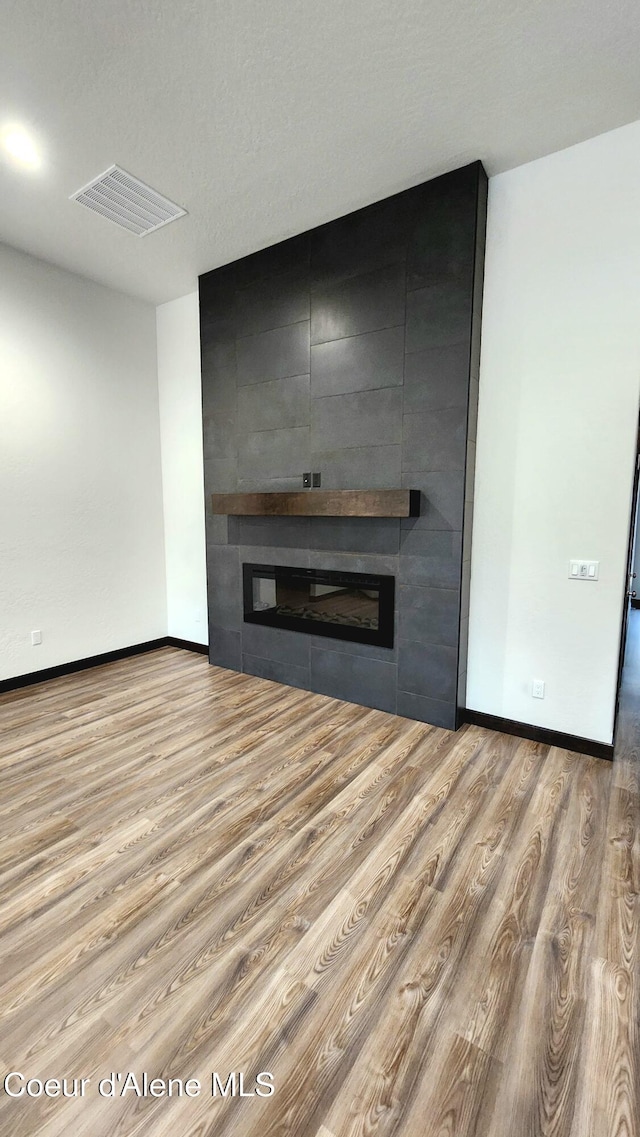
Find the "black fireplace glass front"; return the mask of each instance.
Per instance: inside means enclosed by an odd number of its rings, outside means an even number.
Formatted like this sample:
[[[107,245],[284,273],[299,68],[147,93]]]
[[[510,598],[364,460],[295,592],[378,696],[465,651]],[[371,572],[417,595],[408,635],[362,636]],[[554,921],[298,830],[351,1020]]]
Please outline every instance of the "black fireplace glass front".
[[[393,647],[395,581],[393,576],[342,572],[318,569],[244,563],[243,571],[244,621],[386,647]]]

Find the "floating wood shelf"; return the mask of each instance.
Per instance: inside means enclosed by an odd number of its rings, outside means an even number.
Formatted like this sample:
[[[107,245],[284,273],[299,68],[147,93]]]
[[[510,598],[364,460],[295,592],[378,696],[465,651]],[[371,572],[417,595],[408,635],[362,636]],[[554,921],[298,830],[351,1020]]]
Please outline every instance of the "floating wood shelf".
[[[404,489],[386,490],[352,490],[330,491],[313,490],[290,492],[266,493],[211,494],[213,514],[251,516],[307,516],[394,517],[403,518],[419,515],[419,491]]]

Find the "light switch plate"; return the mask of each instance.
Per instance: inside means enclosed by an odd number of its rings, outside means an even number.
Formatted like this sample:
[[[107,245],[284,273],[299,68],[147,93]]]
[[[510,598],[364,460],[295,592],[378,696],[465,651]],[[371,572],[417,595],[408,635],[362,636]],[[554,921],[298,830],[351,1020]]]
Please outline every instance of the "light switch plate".
[[[599,580],[599,561],[591,561],[572,558],[569,563],[569,570],[568,575],[570,579],[577,580]]]

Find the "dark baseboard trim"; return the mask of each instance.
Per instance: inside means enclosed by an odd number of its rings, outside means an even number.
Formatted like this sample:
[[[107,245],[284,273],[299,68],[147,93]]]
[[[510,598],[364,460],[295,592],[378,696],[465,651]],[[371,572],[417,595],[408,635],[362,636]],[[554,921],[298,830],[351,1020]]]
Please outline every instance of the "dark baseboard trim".
[[[170,636],[166,636],[166,645],[180,648],[208,656],[209,650],[208,646],[176,637]]]
[[[564,749],[612,761],[614,749],[613,744],[607,744],[593,740],[519,722],[469,709],[459,709],[459,725],[467,723]]]
[[[157,639],[108,652],[3,680],[0,680],[0,693],[25,687],[112,662],[168,646],[177,647],[208,655],[208,647],[174,637],[165,636]]]

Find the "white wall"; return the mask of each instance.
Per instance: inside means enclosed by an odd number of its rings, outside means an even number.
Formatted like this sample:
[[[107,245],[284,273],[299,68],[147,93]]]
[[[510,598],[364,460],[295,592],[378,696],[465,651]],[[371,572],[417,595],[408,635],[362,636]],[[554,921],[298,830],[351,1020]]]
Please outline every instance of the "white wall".
[[[201,395],[198,294],[196,292],[157,307],[157,342],[166,556],[168,629],[170,635],[203,644],[208,643]]]
[[[477,710],[610,743],[611,739],[640,384],[640,122],[493,178],[490,183],[474,517],[467,703]],[[569,582],[567,562],[571,556],[600,560],[600,580],[596,583]],[[546,699],[532,700],[530,686],[533,676],[546,680]]]
[[[166,634],[166,610],[154,308],[0,245],[0,678],[7,678],[141,642]],[[42,645],[31,647],[30,631],[42,631]]]

